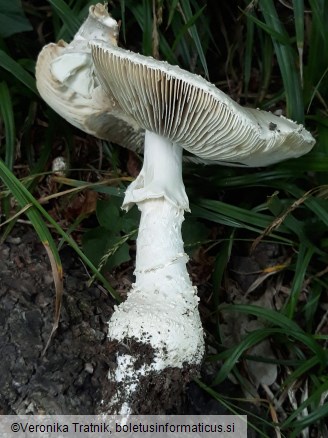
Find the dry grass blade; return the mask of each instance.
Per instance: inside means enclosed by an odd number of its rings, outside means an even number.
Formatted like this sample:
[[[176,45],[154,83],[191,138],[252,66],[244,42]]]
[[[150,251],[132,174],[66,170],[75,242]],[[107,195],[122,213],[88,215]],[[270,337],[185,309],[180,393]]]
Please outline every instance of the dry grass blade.
[[[21,216],[24,213],[30,208],[32,207],[32,204],[27,204],[17,212],[9,218],[0,224],[0,228],[1,228],[6,225],[10,223],[14,220]],[[0,243],[2,243],[2,241],[0,238]]]
[[[291,213],[306,201],[308,198],[316,193],[319,193],[321,197],[326,196],[326,188],[321,187],[317,187],[312,189],[307,192],[300,198],[296,200],[280,215],[268,226],[264,230],[253,242],[251,248],[252,253],[258,245],[264,238],[270,234],[275,230],[280,227],[280,226],[285,220],[290,213]],[[276,192],[273,196],[277,193]]]
[[[59,323],[63,292],[64,291],[63,282],[63,270],[61,265],[58,265],[51,249],[48,242],[42,242],[47,253],[50,261],[54,281],[56,298],[55,299],[55,308],[54,321],[51,332],[48,339],[45,347],[41,355],[44,356],[50,344],[52,338],[58,327]]]

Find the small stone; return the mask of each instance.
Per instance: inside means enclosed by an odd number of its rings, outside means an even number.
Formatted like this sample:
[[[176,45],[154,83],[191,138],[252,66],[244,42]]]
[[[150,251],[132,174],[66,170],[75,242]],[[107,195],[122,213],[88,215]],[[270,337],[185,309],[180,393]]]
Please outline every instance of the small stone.
[[[52,284],[54,281],[53,275],[49,273],[45,273],[44,278],[43,278],[46,285]]]
[[[8,236],[6,240],[8,244],[9,243],[13,245],[19,245],[22,241],[23,240],[19,237]]]
[[[90,363],[86,363],[84,369],[87,373],[92,374],[93,374],[94,370],[94,368],[92,364]]]

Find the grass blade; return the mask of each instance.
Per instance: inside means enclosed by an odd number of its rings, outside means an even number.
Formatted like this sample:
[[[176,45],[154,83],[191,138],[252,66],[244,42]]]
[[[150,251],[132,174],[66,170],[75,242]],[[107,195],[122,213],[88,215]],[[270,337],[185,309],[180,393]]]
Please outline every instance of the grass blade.
[[[0,0],[0,36],[3,38],[7,38],[17,33],[31,31],[32,29],[31,24],[25,15],[20,0],[12,1]]]
[[[14,115],[11,97],[7,84],[4,82],[0,82],[0,114],[4,123],[6,144],[5,161],[6,166],[12,170],[15,156],[15,128]]]
[[[292,119],[299,122],[303,122],[304,118],[304,106],[300,83],[300,76],[295,66],[294,59],[294,52],[291,46],[288,35],[278,16],[275,6],[272,0],[268,0],[261,4],[261,11],[265,20],[266,26],[261,25],[270,35],[274,46],[277,59],[281,73],[286,97],[287,111],[287,115]],[[258,21],[256,22],[260,25]]]
[[[74,13],[66,3],[62,0],[48,0],[51,5],[52,5],[53,9],[60,18],[64,24],[67,28],[71,36],[75,35],[75,34],[78,30],[81,24],[81,22],[79,18]]]
[[[305,275],[309,264],[314,253],[314,248],[307,246],[303,241],[300,244],[295,271],[295,273],[291,289],[290,294],[289,300],[285,309],[285,313],[290,319],[294,317],[298,303],[298,301],[302,288],[304,281]]]
[[[266,321],[289,332],[296,332],[298,331],[303,332],[299,325],[281,313],[275,311],[271,309],[264,308],[253,305],[236,304],[232,305],[223,305],[219,307],[219,311],[241,312],[240,313],[253,315]]]
[[[199,57],[203,68],[205,73],[206,78],[209,78],[209,73],[205,56],[199,35],[197,28],[193,23],[202,13],[205,6],[198,11],[195,15],[193,15],[189,1],[190,0],[181,0],[180,2],[183,13],[185,20],[186,25],[188,24],[189,28],[189,32],[195,44],[197,51]]]
[[[37,91],[35,83],[35,79],[17,62],[13,59],[4,51],[0,49],[0,67],[1,67],[9,72],[28,88],[35,94],[38,95],[38,91]]]
[[[255,316],[269,322],[278,328],[276,332],[274,333],[280,333],[287,334],[299,341],[308,346],[308,348],[314,352],[318,360],[321,362],[322,366],[326,366],[327,360],[327,352],[318,344],[313,336],[307,333],[296,323],[283,314],[273,310],[253,305],[236,304],[232,305],[224,305],[219,307],[219,310],[234,312],[238,312]],[[273,330],[276,330],[274,327]]]
[[[172,0],[168,2],[169,14],[169,16],[167,26],[168,27],[170,26],[174,15],[176,11],[179,0]]]
[[[250,348],[259,343],[265,339],[272,334],[272,330],[263,329],[261,330],[257,330],[249,334],[235,347],[229,349],[229,355],[228,359],[224,362],[214,380],[212,383],[213,386],[223,382],[228,376],[231,371],[238,361],[242,354]]]
[[[193,207],[193,211],[197,213],[198,210],[197,207],[201,207],[205,209],[213,212],[217,214],[217,219],[221,219],[225,218],[229,221],[232,226],[243,227],[247,227],[253,230],[261,230],[267,227],[272,221],[275,217],[255,212],[250,210],[225,203],[221,201],[214,200],[208,199],[203,199],[198,201],[197,206]],[[281,226],[280,231],[288,232],[288,229],[282,225]]]
[[[308,398],[292,413],[290,415],[286,420],[281,426],[283,430],[291,426],[291,424],[295,422],[295,426],[300,426],[299,430],[303,428],[307,424],[311,424],[314,420],[311,418],[314,414],[316,417],[316,419],[324,418],[325,415],[328,415],[328,403],[325,403],[323,406],[315,408],[314,412],[312,414],[308,414],[304,419],[300,419],[299,417],[302,412],[305,408],[313,403],[315,407],[317,404],[316,400],[320,399],[320,396],[328,391],[328,379],[323,384],[319,386],[316,390],[312,392],[312,395]]]
[[[266,328],[257,330],[247,334],[237,346],[230,348],[223,353],[228,357],[223,364],[215,378],[212,384],[216,385],[224,381],[245,351],[267,338],[276,335],[274,334],[286,336],[286,329],[278,328]],[[327,355],[324,349],[318,345],[311,335],[305,333],[298,329],[297,331],[292,331],[288,332],[288,339],[290,340],[297,341],[307,346],[317,357],[322,366],[325,366],[327,362]],[[212,358],[220,359],[220,355],[218,354]]]
[[[253,60],[252,55],[253,48],[254,44],[254,22],[248,17],[247,16],[246,27],[247,28],[246,35],[246,42],[244,60],[244,84],[245,92],[246,96],[247,96],[249,84],[251,76],[252,60]]]
[[[294,19],[296,36],[297,47],[299,55],[299,66],[300,70],[301,84],[303,84],[303,58],[304,36],[304,0],[293,0]]]

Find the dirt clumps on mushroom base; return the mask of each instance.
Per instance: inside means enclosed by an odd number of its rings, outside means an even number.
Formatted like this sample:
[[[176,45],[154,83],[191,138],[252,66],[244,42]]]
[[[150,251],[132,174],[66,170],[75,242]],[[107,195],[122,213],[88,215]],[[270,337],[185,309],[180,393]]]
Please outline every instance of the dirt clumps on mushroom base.
[[[140,377],[138,389],[133,394],[129,403],[131,411],[135,414],[141,415],[181,414],[185,408],[185,393],[186,385],[195,377],[200,373],[198,367],[193,368],[186,364],[186,367],[180,368],[167,368],[161,372],[151,372],[146,376]],[[104,386],[102,393],[102,402],[98,410],[99,413],[118,412],[127,403],[125,388],[135,383],[135,378],[126,374],[124,382],[112,382],[108,385]],[[138,373],[143,364],[150,365],[154,358],[154,353],[152,347],[130,339],[118,345],[116,342],[112,342],[113,347],[110,347],[111,355],[114,349],[119,355],[129,354],[136,358],[132,372],[135,377]]]

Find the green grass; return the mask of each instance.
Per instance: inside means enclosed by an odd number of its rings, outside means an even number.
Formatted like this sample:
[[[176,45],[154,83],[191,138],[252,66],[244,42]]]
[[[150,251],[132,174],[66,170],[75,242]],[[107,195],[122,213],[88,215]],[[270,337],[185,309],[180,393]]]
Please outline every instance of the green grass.
[[[241,411],[240,403],[217,391],[218,384],[232,378],[240,384],[245,396],[264,410],[264,417],[248,412],[250,422],[260,436],[267,436],[277,428],[284,437],[299,437],[306,430],[315,437],[326,434],[328,376],[326,292],[328,288],[328,232],[328,202],[327,198],[328,162],[328,4],[325,0],[293,1],[288,2],[260,1],[258,7],[255,1],[209,2],[202,0],[156,0],[154,15],[151,1],[118,0],[113,2],[113,16],[121,21],[121,42],[135,50],[164,59],[206,77],[243,104],[273,111],[280,109],[290,118],[306,124],[318,140],[315,149],[305,157],[261,169],[235,169],[230,167],[185,165],[184,178],[192,206],[191,219],[194,223],[185,239],[194,246],[196,239],[211,257],[213,273],[208,289],[212,292],[206,301],[208,341],[216,352],[207,358],[218,369],[210,385],[198,380],[201,387],[232,412]],[[57,195],[69,201],[83,190],[93,191],[104,198],[122,196],[127,181],[122,178],[118,146],[105,144],[101,163],[81,157],[77,151],[86,145],[98,154],[94,141],[78,132],[47,108],[36,92],[33,70],[37,54],[44,44],[61,38],[70,39],[87,13],[88,6],[97,2],[49,0],[34,8],[32,1],[22,2],[26,11],[15,11],[9,34],[7,29],[0,30],[0,105],[1,131],[0,160],[2,230],[4,239],[22,214],[27,217],[47,249],[52,265],[57,292],[57,323],[60,306],[62,269],[59,249],[65,242],[73,248],[95,276],[117,298],[104,276],[84,253],[72,236],[84,218],[69,225],[65,232],[38,201],[48,183],[52,157],[63,154],[71,164],[70,176],[52,178],[56,191],[63,192],[73,187],[71,192]],[[283,257],[281,266],[267,276],[270,271],[259,272],[259,287],[245,296],[237,288],[237,299],[231,297],[230,289],[235,291],[231,261],[240,254],[250,258],[252,243],[261,241],[274,246]],[[271,389],[274,399],[270,399],[262,385],[255,390],[246,369],[252,362],[278,365],[278,377]],[[233,345],[228,345],[223,335],[223,323],[228,314],[259,321],[262,326],[241,336]],[[106,247],[106,262],[129,242],[131,229],[124,229],[115,230],[116,242]],[[268,358],[252,354],[252,347],[268,339],[275,356]],[[254,304],[259,296],[270,296],[272,308]],[[102,183],[104,169],[110,169],[111,186]],[[30,32],[41,23],[45,33]],[[0,17],[5,2],[0,1]],[[274,301],[268,290],[279,300]]]

